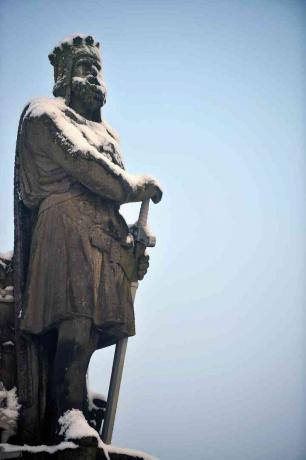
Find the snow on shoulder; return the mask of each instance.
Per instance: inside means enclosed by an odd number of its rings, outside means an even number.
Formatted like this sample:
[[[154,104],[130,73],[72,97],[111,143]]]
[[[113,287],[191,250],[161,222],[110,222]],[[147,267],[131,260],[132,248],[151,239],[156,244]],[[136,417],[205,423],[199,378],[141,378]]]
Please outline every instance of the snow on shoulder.
[[[39,117],[45,114],[49,115],[52,118],[57,116],[59,111],[65,110],[67,107],[64,98],[59,97],[55,98],[39,97],[41,98],[35,98],[30,101],[27,105],[27,110],[25,114],[24,118],[29,117]]]
[[[118,142],[120,141],[120,137],[118,132],[113,128],[105,118],[104,117],[102,122],[106,129],[113,138]]]
[[[24,118],[39,118],[45,116],[53,121],[58,130],[57,136],[65,145],[69,144],[68,153],[85,157],[86,159],[92,158],[96,160],[100,160],[107,163],[107,166],[117,173],[117,175],[122,174],[122,169],[110,161],[104,154],[99,152],[97,148],[94,147],[93,143],[89,143],[83,132],[85,129],[87,135],[90,127],[92,132],[97,126],[102,124],[91,122],[80,115],[71,108],[67,106],[64,99],[60,97],[53,98],[41,98],[33,99],[29,104]]]
[[[108,131],[116,143],[117,135],[107,122],[98,123],[87,120],[65,104],[65,100],[59,96],[55,98],[41,98],[33,99],[27,107],[24,118],[34,118],[46,116],[53,121],[58,130],[57,137],[65,146],[67,152],[73,156],[77,156],[93,160],[99,163],[114,175],[122,177],[123,181],[127,183],[134,192],[139,187],[143,187],[147,184],[152,182],[160,186],[152,177],[145,175],[136,175],[128,173],[122,168],[111,161],[107,156],[105,152],[100,152],[95,146],[96,142],[89,142],[87,137],[92,137],[91,141],[98,138],[103,135],[101,130]]]
[[[66,146],[69,154],[76,156],[83,156],[84,158],[97,160],[117,175],[124,175],[124,170],[110,161],[105,154],[101,153],[94,145],[98,142],[98,138],[101,133],[97,132],[99,126],[105,130],[102,123],[98,123],[92,122],[83,117],[71,108],[67,106],[64,99],[60,97],[54,98],[38,98],[31,100],[25,114],[24,119],[29,118],[39,118],[44,116],[52,120],[56,126],[58,131],[57,136]],[[96,137],[96,142],[89,142],[87,138],[90,132]],[[126,177],[129,174],[125,173]],[[131,176],[131,182],[133,176]]]

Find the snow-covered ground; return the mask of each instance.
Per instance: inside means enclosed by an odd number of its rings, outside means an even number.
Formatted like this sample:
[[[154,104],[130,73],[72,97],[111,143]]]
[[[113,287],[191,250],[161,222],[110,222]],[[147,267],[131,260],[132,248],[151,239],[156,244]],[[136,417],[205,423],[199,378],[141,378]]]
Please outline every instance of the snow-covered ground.
[[[131,449],[116,447],[118,446],[108,445],[103,443],[97,431],[89,426],[82,412],[76,409],[66,411],[60,419],[59,418],[60,434],[65,439],[60,444],[53,446],[39,445],[41,446],[31,446],[27,445],[19,446],[6,443],[7,439],[3,440],[1,447],[4,452],[11,452],[20,451],[34,453],[47,452],[45,453],[53,454],[61,450],[68,449],[74,449],[78,448],[78,440],[84,437],[93,437],[97,439],[99,449],[102,449],[107,459],[111,460],[110,454],[121,454],[145,460],[157,460],[157,459],[143,452]],[[12,399],[14,396],[17,407],[17,415],[15,418],[15,422],[17,419],[19,406],[16,396],[16,389],[12,393]]]

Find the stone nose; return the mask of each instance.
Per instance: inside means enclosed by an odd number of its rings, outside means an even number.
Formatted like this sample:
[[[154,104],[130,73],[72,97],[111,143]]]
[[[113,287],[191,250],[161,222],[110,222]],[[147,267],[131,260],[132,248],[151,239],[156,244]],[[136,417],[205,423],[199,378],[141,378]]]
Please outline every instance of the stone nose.
[[[92,66],[91,70],[91,74],[95,77],[96,77],[98,73],[96,67],[94,66]]]
[[[91,75],[87,78],[87,80],[90,84],[99,85],[99,82],[95,76]]]

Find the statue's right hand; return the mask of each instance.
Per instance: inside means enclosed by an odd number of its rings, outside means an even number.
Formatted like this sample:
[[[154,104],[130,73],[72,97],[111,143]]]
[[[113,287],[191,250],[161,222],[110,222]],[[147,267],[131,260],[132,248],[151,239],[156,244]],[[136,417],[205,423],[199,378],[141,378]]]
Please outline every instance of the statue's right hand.
[[[157,203],[161,201],[163,193],[161,188],[159,184],[156,180],[152,178],[146,183],[145,190],[147,197],[147,198],[151,198],[154,203]]]
[[[147,199],[151,199],[154,203],[158,203],[162,198],[163,193],[160,185],[156,179],[151,176],[145,175],[134,175],[133,180],[131,183],[131,188],[133,188],[131,195],[127,198],[126,202],[143,201]]]

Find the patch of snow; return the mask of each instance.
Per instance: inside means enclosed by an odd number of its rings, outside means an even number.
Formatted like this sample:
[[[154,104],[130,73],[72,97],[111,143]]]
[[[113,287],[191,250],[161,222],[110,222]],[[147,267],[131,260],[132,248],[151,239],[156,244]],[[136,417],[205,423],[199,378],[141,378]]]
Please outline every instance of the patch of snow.
[[[14,300],[14,290],[13,286],[8,286],[3,289],[0,289],[0,301],[5,302],[13,302]]]
[[[7,342],[3,342],[2,345],[2,346],[6,347],[4,346],[14,346],[14,343],[11,341],[5,341]]]
[[[7,267],[7,263],[6,265],[0,258],[0,266],[4,268],[5,271]]]
[[[18,403],[17,392],[16,386],[10,390],[6,390],[2,383],[1,385],[0,392],[0,400],[1,404],[0,411],[0,427],[3,431],[1,435],[1,442],[6,442],[15,433],[17,426],[17,422],[19,414],[20,404]]]
[[[98,81],[100,86],[106,91],[105,84],[104,80],[103,80],[101,72],[97,71],[97,73],[95,76],[96,80]],[[72,82],[87,83],[88,83],[88,77],[79,77],[75,76],[72,78]]]
[[[14,302],[14,297],[10,295],[6,295],[4,296],[0,295],[0,302],[3,302],[10,303]]]
[[[120,142],[120,137],[118,132],[111,126],[107,120],[103,117],[103,123],[105,127],[116,141],[119,142]]]
[[[0,253],[0,259],[3,259],[9,261],[13,258],[13,251],[11,250],[12,251],[3,252],[5,253]]]
[[[98,447],[104,450],[104,452],[108,460],[110,460],[106,450],[105,445],[100,438],[98,432],[89,425],[83,414],[80,410],[76,409],[72,409],[65,412],[64,415],[59,418],[59,425],[61,426],[59,434],[65,437],[65,441],[80,439],[84,437],[95,437],[98,442]]]
[[[95,409],[98,410],[103,410],[103,408],[99,407],[94,403],[94,399],[101,400],[105,402],[107,401],[107,399],[105,395],[95,392],[92,391],[87,387],[88,402],[88,406],[89,410]]]
[[[93,428],[89,426],[81,410],[76,409],[72,409],[65,412],[64,415],[59,418],[59,423],[61,426],[60,433],[58,434],[65,436],[65,440],[78,439],[85,437],[94,437],[98,439],[99,437],[98,433]]]
[[[58,452],[56,451],[61,451],[65,449],[75,449],[79,447],[79,446],[72,442],[66,442],[66,441],[56,445],[52,446],[42,445],[36,446],[22,445],[15,445],[4,443],[1,444],[1,448],[2,448],[4,452],[9,452],[22,451],[26,452],[35,453],[45,452],[51,454]]]

